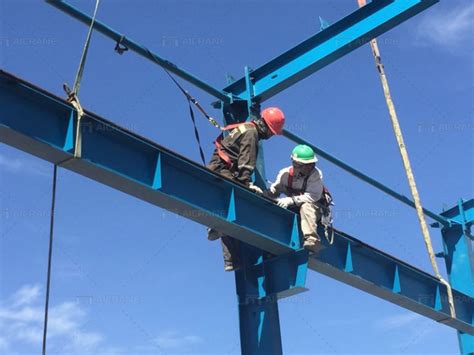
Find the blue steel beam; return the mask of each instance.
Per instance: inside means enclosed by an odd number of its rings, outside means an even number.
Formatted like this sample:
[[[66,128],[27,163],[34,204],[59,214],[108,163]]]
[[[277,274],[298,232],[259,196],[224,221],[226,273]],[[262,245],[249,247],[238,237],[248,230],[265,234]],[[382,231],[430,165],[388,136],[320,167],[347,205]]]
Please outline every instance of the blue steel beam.
[[[96,20],[94,24],[94,29],[117,42],[131,50],[160,66],[189,82],[213,96],[227,103],[232,102],[232,96],[214,87],[186,71],[180,68],[175,64],[163,58],[142,45],[120,33],[100,21]],[[89,27],[93,18],[64,1],[58,0],[46,0],[46,2],[75,18]]]
[[[266,100],[359,47],[429,7],[440,0],[373,0],[372,2],[319,32],[291,49],[251,72],[254,98],[261,103]],[[247,89],[245,76],[225,88],[224,91],[228,92],[243,99],[248,99],[250,95]]]
[[[443,228],[442,232],[444,251],[444,257],[449,278],[450,283],[453,287],[467,295],[474,297],[474,257],[471,238],[472,238],[471,229],[474,219],[474,199],[467,201],[459,201],[458,206],[450,209],[441,214],[451,219],[456,220],[459,224]],[[463,332],[458,332],[458,338],[462,354],[474,354],[474,336]]]
[[[296,68],[303,63],[299,58],[305,56],[310,53],[314,54],[324,50],[328,50],[324,57],[305,69],[306,76],[328,64],[365,43],[375,36],[388,30],[403,21],[437,2],[439,0],[396,0],[397,4],[392,4],[393,0],[374,0],[369,4],[312,37],[258,69],[250,73],[249,69],[245,67],[245,76],[232,84],[222,91],[218,90],[149,50],[99,21],[95,21],[94,28],[101,33],[114,40],[119,41],[130,49],[186,80],[226,103],[230,103],[236,95],[230,95],[228,91],[245,91],[245,95],[239,94],[247,100],[250,98],[255,101],[262,101],[262,96],[257,95],[257,88],[259,73],[273,72],[265,78],[271,77],[272,82],[280,91],[292,84],[293,80],[280,84],[282,77],[274,73],[290,63],[290,68]],[[411,207],[415,208],[413,201],[375,180],[351,167],[319,148],[290,132],[285,130],[284,135],[296,143],[310,145],[323,157],[340,167]],[[46,2],[85,24],[90,26],[92,18],[66,2],[61,0],[46,0]],[[445,225],[449,225],[449,221],[430,210],[424,209],[424,214]],[[262,159],[259,155],[258,165],[262,166]],[[371,32],[363,33],[373,27],[377,27]],[[257,180],[261,181],[262,177],[257,173]],[[404,5],[400,6],[400,1],[405,1]]]
[[[0,134],[1,141],[68,169],[181,215],[192,220],[232,235],[239,235],[239,239],[261,249],[277,254],[287,253],[300,248],[298,232],[294,227],[296,222],[294,214],[278,207],[269,200],[260,198],[238,183],[227,180],[194,162],[146,139],[124,129],[87,111],[81,120],[82,152],[81,159],[73,159],[73,154],[77,117],[71,105],[63,100],[27,83],[0,71]]]
[[[253,94],[256,101],[262,102],[343,56],[422,11],[440,0],[373,0],[372,2],[349,15],[255,70],[251,72]],[[215,88],[169,61],[150,51],[145,47],[114,30],[100,21],[96,21],[93,28],[110,38],[124,45],[135,52],[161,66],[228,104],[234,97],[246,100],[251,97],[247,89],[246,76],[228,86],[222,91]],[[45,0],[50,4],[89,26],[93,18],[62,0]]]
[[[414,202],[407,197],[399,193],[358,170],[322,149],[318,147],[306,140],[284,129],[283,135],[298,144],[304,144],[309,146],[321,157],[332,163],[353,175],[396,199],[409,206],[415,208]],[[439,222],[443,225],[448,226],[452,222],[457,223],[457,220],[451,220],[441,215],[435,213],[423,207],[424,214]]]
[[[453,293],[456,312],[456,319],[451,318],[446,287],[433,276],[364,243],[340,231],[336,231],[333,245],[329,246],[324,240],[326,248],[322,250],[317,258],[313,257],[309,259],[309,268],[339,281],[345,283],[407,309],[468,334],[474,335],[474,325],[473,321],[474,309],[474,299],[472,295],[468,295],[460,290],[453,287]],[[323,229],[318,233],[324,233]]]
[[[71,105],[57,97],[4,72],[0,72],[0,141],[153,204],[197,222],[217,229],[242,241],[276,255],[288,254],[299,249],[298,230],[294,213],[278,207],[273,203],[250,192],[242,186],[218,176],[200,165],[146,139],[124,129],[88,111],[82,120],[82,159],[73,159],[74,135],[77,118]],[[309,264],[311,269],[454,328],[460,331],[474,335],[474,328],[472,323],[473,297],[454,289],[457,317],[453,319],[449,315],[445,287],[432,276],[384,253],[342,232],[337,232],[333,245],[323,250],[318,258],[311,258]],[[281,286],[274,284],[274,289],[278,290]]]
[[[295,256],[302,253],[285,254],[275,259],[282,259],[283,263],[266,261],[267,254],[264,250],[253,247],[238,241],[239,259],[243,267],[235,272],[235,278],[239,315],[241,351],[242,355],[253,355],[262,354],[283,355],[282,346],[279,313],[278,296],[282,292],[294,290],[298,292],[304,291],[308,262],[308,256],[305,252],[300,263],[294,261]],[[263,188],[266,186],[265,171],[263,156],[262,142],[259,142],[259,149],[256,168],[254,174],[254,182]],[[239,122],[250,121],[253,102],[249,98],[246,102],[247,106],[242,116],[232,117]],[[237,110],[242,107],[242,102],[234,102],[228,107]],[[248,91],[252,90],[248,75],[249,69],[245,66],[245,74],[247,79]],[[271,282],[275,280],[286,280],[280,293],[278,287],[281,283]],[[226,126],[232,122],[227,121],[228,116],[224,105],[223,114]],[[299,274],[303,274],[301,287],[296,286]],[[295,217],[295,227],[297,222]]]

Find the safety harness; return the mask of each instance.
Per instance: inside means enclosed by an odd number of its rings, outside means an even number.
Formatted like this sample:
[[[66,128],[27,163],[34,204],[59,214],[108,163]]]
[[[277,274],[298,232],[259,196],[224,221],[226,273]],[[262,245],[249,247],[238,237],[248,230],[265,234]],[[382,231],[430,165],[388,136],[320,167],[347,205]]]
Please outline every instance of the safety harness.
[[[323,191],[321,197],[315,204],[321,212],[320,222],[323,226],[325,231],[325,236],[329,244],[332,245],[334,240],[334,233],[332,211],[332,207],[334,204],[333,199],[331,194],[325,185],[323,185]],[[305,193],[307,186],[308,181],[311,174],[305,177],[301,189],[297,189],[293,187],[294,173],[294,168],[290,167],[289,171],[288,180],[288,192],[292,195],[301,195]],[[332,235],[329,238],[329,229]]]
[[[214,142],[215,147],[217,152],[219,156],[226,164],[229,169],[232,165],[232,161],[228,154],[225,151],[223,147],[222,143],[221,143],[224,137],[224,132],[227,131],[232,130],[236,128],[241,127],[249,123],[255,125],[255,123],[253,122],[242,122],[244,123],[231,124],[221,128],[222,133],[218,136]]]

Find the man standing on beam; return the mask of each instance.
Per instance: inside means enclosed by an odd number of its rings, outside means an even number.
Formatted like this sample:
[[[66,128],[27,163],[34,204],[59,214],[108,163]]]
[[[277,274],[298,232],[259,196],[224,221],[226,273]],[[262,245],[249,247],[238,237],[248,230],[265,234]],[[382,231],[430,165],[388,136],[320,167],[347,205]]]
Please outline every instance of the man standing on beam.
[[[273,107],[265,108],[260,114],[259,110],[254,110],[250,113],[251,121],[227,126],[223,129],[231,131],[225,138],[221,134],[215,141],[215,149],[211,160],[208,165],[209,169],[246,186],[253,191],[257,193],[264,193],[259,187],[253,184],[251,180],[252,174],[256,166],[258,151],[258,145],[259,141],[268,139],[274,135],[281,135],[282,133],[285,119],[284,114],[279,108]],[[240,267],[239,252],[238,241],[229,236],[224,235],[218,231],[213,229],[208,229],[208,239],[212,241],[221,238],[224,258],[225,271],[234,271]]]

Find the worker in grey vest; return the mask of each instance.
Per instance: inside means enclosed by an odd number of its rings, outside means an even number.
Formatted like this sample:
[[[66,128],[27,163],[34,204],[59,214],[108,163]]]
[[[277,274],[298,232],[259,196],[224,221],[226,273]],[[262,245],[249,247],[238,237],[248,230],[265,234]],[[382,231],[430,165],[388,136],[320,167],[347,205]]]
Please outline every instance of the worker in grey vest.
[[[292,209],[299,212],[301,221],[301,228],[304,240],[303,247],[313,252],[319,251],[321,247],[321,239],[317,232],[317,228],[318,222],[323,222],[323,224],[332,223],[331,217],[327,215],[330,210],[329,206],[332,201],[329,193],[325,188],[323,184],[323,175],[320,169],[316,167],[317,158],[312,148],[305,145],[298,145],[293,149],[291,157],[292,165],[281,170],[278,174],[276,180],[264,194],[268,197],[274,199],[280,207]],[[287,197],[280,197],[281,193]],[[323,219],[323,217],[329,217],[329,219]]]

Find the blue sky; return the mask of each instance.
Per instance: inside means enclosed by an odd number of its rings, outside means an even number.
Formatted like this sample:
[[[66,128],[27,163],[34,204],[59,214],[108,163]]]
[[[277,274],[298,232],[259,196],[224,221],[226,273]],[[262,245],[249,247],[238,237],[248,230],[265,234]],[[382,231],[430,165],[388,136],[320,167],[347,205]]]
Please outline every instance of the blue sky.
[[[204,227],[65,170],[59,170],[51,296],[51,318],[48,347],[51,353],[109,354],[186,353],[239,354],[238,318],[233,274],[224,273],[220,245],[206,241]],[[474,69],[473,64],[474,5],[472,1],[444,1],[379,38],[379,43],[424,206],[436,211],[453,206],[460,197],[473,198]],[[245,64],[255,68],[319,30],[319,15],[331,23],[356,9],[356,0],[319,1],[116,1],[102,1],[98,18],[217,87],[225,87],[227,73],[240,78]],[[287,115],[288,128],[404,194],[409,193],[370,49],[366,45],[268,101],[267,105],[279,105]],[[279,302],[284,351],[288,354],[411,354],[458,353],[456,331],[321,275],[310,272],[307,282],[310,291]],[[45,286],[52,165],[2,144],[0,148],[0,221],[1,225],[0,352],[8,354],[40,353]],[[199,162],[186,102],[161,69],[130,52],[118,57],[109,38],[94,34],[80,93],[82,105],[98,114]],[[73,81],[88,28],[40,1],[1,0],[0,54],[1,68],[63,97],[62,83]],[[336,227],[419,268],[432,272],[414,211],[322,160],[319,164],[336,201]],[[292,143],[279,136],[265,143],[267,176],[272,180],[280,168],[288,164]],[[216,130],[202,119],[198,123],[207,156],[211,155]],[[95,1],[70,1],[91,14]],[[186,85],[206,105],[215,99]],[[436,252],[441,250],[439,230],[431,230]]]

